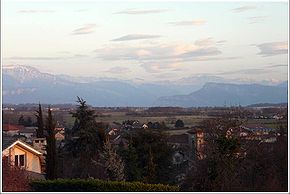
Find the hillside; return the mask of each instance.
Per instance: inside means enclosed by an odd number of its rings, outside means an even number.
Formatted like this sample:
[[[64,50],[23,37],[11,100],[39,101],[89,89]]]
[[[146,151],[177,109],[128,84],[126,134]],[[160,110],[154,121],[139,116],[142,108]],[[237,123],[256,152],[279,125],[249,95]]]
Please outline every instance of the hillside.
[[[184,107],[207,106],[221,106],[228,105],[226,106],[235,105],[245,105],[261,103],[276,103],[287,102],[287,88],[283,87],[275,86],[267,86],[256,84],[236,84],[214,83],[206,83],[203,88],[188,95],[179,95],[162,97],[157,100],[154,104],[161,106],[179,106]]]

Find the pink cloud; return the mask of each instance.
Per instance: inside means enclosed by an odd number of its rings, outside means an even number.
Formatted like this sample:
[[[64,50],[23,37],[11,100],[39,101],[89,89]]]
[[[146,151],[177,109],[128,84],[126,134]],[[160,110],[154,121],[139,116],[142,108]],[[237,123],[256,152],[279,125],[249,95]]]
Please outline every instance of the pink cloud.
[[[73,35],[77,35],[88,34],[93,33],[95,28],[96,28],[97,25],[95,24],[87,24],[82,27],[77,29],[75,29],[72,33]]]

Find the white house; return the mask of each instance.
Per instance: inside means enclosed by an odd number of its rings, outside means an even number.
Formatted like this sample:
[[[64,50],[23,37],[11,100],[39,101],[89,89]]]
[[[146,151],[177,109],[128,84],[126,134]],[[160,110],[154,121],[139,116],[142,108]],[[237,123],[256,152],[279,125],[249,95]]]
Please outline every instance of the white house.
[[[3,142],[2,153],[2,157],[8,157],[8,162],[9,160],[10,164],[18,166],[28,171],[40,174],[42,173],[41,168],[41,161],[40,156],[41,158],[42,153],[38,151],[31,146],[19,140],[15,140],[12,144],[4,144]]]

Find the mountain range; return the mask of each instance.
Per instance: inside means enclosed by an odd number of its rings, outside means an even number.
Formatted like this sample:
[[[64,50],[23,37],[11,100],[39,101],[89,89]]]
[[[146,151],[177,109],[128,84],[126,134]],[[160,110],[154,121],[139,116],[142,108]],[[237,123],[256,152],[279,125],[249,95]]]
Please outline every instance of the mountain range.
[[[41,72],[35,68],[29,66],[11,65],[2,67],[2,85],[3,103],[10,103],[14,104],[27,103],[49,103],[54,104],[75,102],[77,95],[83,98],[90,104],[94,106],[178,106],[186,107],[207,106],[241,105],[245,105],[257,103],[276,103],[287,102],[288,81],[275,85],[249,84],[242,80],[228,80],[218,76],[200,75],[195,76],[172,81],[144,83],[136,83],[132,81],[116,79],[91,77],[76,77],[68,75],[55,75]]]
[[[256,84],[236,84],[214,83],[207,83],[199,90],[191,93],[187,95],[178,95],[163,97],[159,98],[156,102],[156,105],[163,106],[178,106],[185,107],[208,106],[235,106],[242,105],[242,106],[264,102],[273,103],[287,102],[287,95],[288,87],[285,87],[284,83],[280,85],[274,86],[268,86]]]

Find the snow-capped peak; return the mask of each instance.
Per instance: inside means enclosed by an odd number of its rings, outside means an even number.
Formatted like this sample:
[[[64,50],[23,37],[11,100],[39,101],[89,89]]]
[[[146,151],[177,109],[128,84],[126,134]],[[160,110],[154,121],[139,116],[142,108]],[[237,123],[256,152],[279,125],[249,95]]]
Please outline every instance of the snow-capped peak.
[[[41,73],[35,68],[30,66],[18,65],[5,65],[7,66],[3,66],[2,69],[4,71],[11,71],[26,72],[36,72]]]
[[[29,66],[19,65],[6,65],[8,66],[3,66],[2,69],[3,73],[6,75],[12,76],[14,78],[22,82],[22,81],[29,80],[37,78],[49,78],[53,77],[53,75],[42,73],[37,69],[33,67]]]

